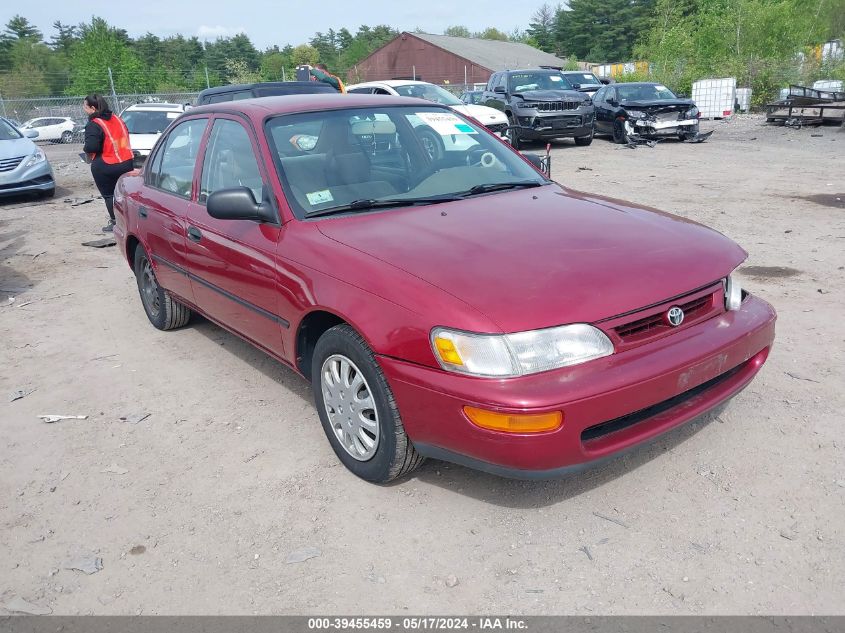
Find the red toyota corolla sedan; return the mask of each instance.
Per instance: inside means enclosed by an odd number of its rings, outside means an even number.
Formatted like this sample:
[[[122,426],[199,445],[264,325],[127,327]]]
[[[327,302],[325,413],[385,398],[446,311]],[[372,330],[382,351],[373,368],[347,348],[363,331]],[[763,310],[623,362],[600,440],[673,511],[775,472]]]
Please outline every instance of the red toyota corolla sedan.
[[[170,329],[186,325],[193,310],[249,341],[312,381],[317,410],[332,448],[348,470],[369,481],[385,482],[410,472],[429,456],[508,476],[539,478],[564,474],[644,442],[721,404],[748,384],[767,359],[774,337],[775,312],[766,302],[743,291],[732,273],[747,254],[724,235],[691,221],[621,201],[573,191],[548,180],[526,160],[476,122],[430,102],[382,96],[312,95],[231,102],[192,109],[173,123],[159,141],[143,170],[122,177],[118,186],[116,239],[135,273],[144,309],[155,328]]]

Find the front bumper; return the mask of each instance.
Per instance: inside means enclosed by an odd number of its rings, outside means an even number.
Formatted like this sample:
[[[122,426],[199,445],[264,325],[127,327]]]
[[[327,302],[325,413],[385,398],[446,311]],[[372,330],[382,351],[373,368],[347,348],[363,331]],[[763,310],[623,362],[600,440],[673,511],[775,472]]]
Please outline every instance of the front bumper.
[[[520,137],[527,140],[540,140],[560,138],[591,136],[593,129],[594,113],[593,109],[587,110],[580,110],[564,111],[549,113],[539,113],[530,110],[524,111],[517,111],[516,115],[517,121],[520,126],[519,133]]]
[[[573,367],[518,378],[495,380],[463,376],[384,357],[379,358],[395,397],[407,433],[420,454],[451,461],[496,474],[524,478],[548,478],[579,469],[633,447],[708,412],[737,394],[751,381],[766,360],[774,338],[776,314],[765,301],[749,295],[739,311],[727,312],[646,345]],[[512,434],[486,430],[473,425],[462,413],[466,405],[503,412],[521,413],[564,412],[564,424],[556,431],[534,434]]]
[[[48,191],[56,188],[52,169],[47,159],[30,167],[23,166],[30,157],[26,157],[15,169],[5,172],[0,172],[0,195],[13,195],[30,192]]]
[[[641,119],[628,121],[627,124],[629,133],[635,133],[641,136],[653,138],[667,136],[676,136],[680,134],[695,134],[699,128],[699,121],[696,119],[688,119],[662,122],[650,120]]]

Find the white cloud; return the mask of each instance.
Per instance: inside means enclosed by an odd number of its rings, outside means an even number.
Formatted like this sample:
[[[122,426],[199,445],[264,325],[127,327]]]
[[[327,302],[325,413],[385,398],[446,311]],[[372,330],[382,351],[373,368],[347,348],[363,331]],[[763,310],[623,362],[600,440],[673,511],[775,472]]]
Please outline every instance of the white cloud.
[[[231,28],[220,25],[211,26],[207,25],[201,25],[197,31],[197,37],[201,40],[213,40],[219,37],[230,37],[242,33],[246,33],[246,29],[242,27]]]

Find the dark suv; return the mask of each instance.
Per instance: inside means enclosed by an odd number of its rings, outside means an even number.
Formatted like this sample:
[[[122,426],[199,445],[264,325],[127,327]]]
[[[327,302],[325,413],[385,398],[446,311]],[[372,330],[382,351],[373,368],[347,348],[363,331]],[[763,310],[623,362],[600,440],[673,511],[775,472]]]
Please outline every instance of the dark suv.
[[[290,81],[288,82],[266,82],[250,84],[236,84],[206,89],[199,93],[197,100],[197,105],[203,105],[261,97],[318,93],[338,93],[333,87],[327,84],[314,81]]]
[[[507,115],[511,126],[508,131],[508,137],[513,147],[518,148],[523,140],[548,140],[558,138],[574,138],[576,144],[586,146],[592,142],[593,132],[594,109],[589,95],[576,91],[561,71],[554,69],[528,69],[496,72],[491,76],[482,98],[482,104],[504,111]]]

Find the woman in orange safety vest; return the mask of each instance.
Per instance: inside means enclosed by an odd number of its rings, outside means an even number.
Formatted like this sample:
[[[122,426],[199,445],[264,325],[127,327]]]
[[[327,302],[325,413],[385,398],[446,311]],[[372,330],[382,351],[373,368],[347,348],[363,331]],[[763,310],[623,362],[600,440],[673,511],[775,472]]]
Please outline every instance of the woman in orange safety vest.
[[[106,100],[100,94],[91,94],[84,98],[83,109],[90,120],[86,123],[83,151],[91,157],[91,171],[96,185],[105,202],[109,216],[108,224],[101,230],[111,233],[115,222],[113,203],[114,190],[118,179],[121,175],[133,169],[134,161],[129,141],[129,133],[123,121],[112,113]]]

